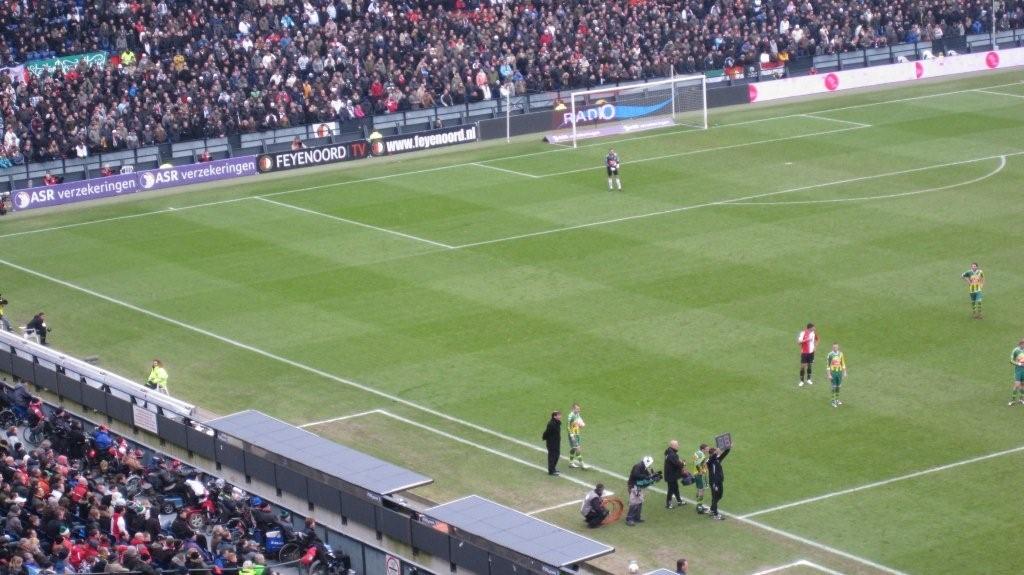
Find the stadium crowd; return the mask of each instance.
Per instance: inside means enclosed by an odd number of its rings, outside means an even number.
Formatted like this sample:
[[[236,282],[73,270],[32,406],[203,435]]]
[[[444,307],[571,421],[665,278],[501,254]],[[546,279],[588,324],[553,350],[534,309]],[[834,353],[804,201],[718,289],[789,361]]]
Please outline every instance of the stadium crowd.
[[[21,385],[0,395],[0,419],[9,424],[13,413],[23,424],[41,431],[30,444],[28,434],[12,424],[0,440],[0,574],[13,575],[92,573],[131,573],[154,575],[160,572],[241,575],[271,575],[260,537],[284,524],[268,505],[220,482],[200,481],[205,477],[172,461],[148,456],[102,426],[90,431],[63,411],[49,412]],[[318,541],[312,528],[299,534],[312,546]],[[192,516],[204,512],[200,523]]]
[[[272,129],[327,120],[358,121],[369,115],[496,98],[503,84],[521,93],[598,85],[714,69],[766,59],[776,60],[986,31],[991,19],[989,0],[624,0],[266,0],[11,0],[0,4],[0,68],[33,59],[105,51],[109,56],[104,65],[80,65],[35,76],[26,84],[0,73],[0,164],[76,157],[151,144]],[[1024,26],[1024,0],[1002,1],[996,24],[1000,30]]]

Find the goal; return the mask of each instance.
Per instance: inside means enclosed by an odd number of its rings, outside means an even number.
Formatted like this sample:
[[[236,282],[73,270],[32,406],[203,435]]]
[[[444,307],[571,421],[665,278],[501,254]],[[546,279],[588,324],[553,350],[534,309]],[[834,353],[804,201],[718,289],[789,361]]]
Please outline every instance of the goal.
[[[687,126],[697,129],[707,129],[707,105],[706,78],[702,75],[688,75],[629,86],[571,92],[571,104],[563,115],[562,128],[571,128],[565,134],[549,136],[548,141],[557,143],[571,141],[576,148],[578,140],[615,134],[628,133],[677,125]]]

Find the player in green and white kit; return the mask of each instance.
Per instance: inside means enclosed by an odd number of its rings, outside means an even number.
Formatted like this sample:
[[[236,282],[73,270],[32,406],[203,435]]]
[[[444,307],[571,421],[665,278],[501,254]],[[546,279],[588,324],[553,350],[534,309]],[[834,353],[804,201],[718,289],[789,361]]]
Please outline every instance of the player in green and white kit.
[[[570,449],[569,455],[570,467],[587,469],[582,458],[582,442],[581,431],[585,427],[585,423],[580,413],[580,404],[574,403],[568,418],[567,424]]]
[[[709,485],[708,470],[707,464],[708,458],[708,445],[702,443],[692,457],[696,490],[696,511],[699,515],[705,513],[707,509],[703,504],[705,486]]]
[[[839,394],[843,380],[847,374],[847,369],[845,360],[845,356],[840,349],[838,344],[834,343],[831,350],[826,359],[826,367],[830,376],[832,391],[832,397],[831,406],[837,407],[843,404],[839,398]]]
[[[1024,339],[1021,339],[1018,344],[1013,350],[1011,356],[1011,362],[1014,366],[1014,382],[1011,394],[1011,398],[1008,405],[1012,406],[1016,403],[1024,404]]]

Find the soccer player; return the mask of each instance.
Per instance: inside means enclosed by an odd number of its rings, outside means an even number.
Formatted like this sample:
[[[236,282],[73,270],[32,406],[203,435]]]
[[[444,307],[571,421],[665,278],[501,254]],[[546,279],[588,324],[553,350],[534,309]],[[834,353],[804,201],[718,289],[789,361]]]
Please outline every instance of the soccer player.
[[[702,443],[692,457],[696,490],[696,513],[702,514],[707,510],[703,503],[705,486],[709,484],[707,463],[708,457],[708,445]]]
[[[1011,362],[1014,366],[1014,384],[1011,393],[1011,398],[1008,405],[1012,406],[1016,403],[1024,404],[1024,339],[1021,339],[1013,350],[1011,356]]]
[[[569,453],[570,467],[577,468],[587,469],[582,458],[582,445],[581,430],[585,427],[585,423],[580,413],[581,409],[579,403],[574,403],[567,422],[570,451]]]
[[[797,341],[800,346],[801,353],[800,360],[800,378],[798,386],[802,387],[805,383],[812,386],[811,374],[815,351],[819,338],[813,323],[808,323],[805,329],[799,332]]]
[[[831,350],[826,359],[832,386],[832,399],[831,403],[833,407],[837,407],[843,403],[839,398],[840,389],[843,379],[847,374],[847,370],[844,353],[840,349],[838,344],[834,343]]]
[[[609,191],[613,190],[613,181],[619,191],[623,190],[619,174],[619,158],[614,149],[610,149],[608,154],[606,157],[606,164],[608,179],[608,187]]]
[[[969,293],[972,305],[973,319],[982,319],[981,307],[983,297],[982,292],[985,280],[983,271],[979,268],[977,262],[971,264],[970,269],[963,273],[962,277],[969,288]]]

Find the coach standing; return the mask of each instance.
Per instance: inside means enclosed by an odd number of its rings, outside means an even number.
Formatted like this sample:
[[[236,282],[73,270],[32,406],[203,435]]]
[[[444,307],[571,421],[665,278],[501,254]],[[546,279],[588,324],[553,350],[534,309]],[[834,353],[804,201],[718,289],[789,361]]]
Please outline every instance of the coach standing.
[[[546,442],[548,458],[548,474],[556,477],[559,473],[556,468],[560,457],[561,426],[561,415],[560,411],[556,410],[552,412],[551,417],[541,438]]]
[[[678,453],[679,446],[677,440],[671,440],[664,454],[664,475],[666,483],[668,487],[665,506],[668,510],[673,508],[673,496],[677,505],[681,506],[685,504],[681,497],[679,490],[679,480],[683,477],[684,464],[680,459]]]
[[[724,494],[724,471],[722,462],[729,453],[731,449],[721,450],[717,448],[711,448],[710,452],[710,456],[707,462],[710,486],[712,494],[712,501],[710,519],[722,520],[726,518],[718,512],[718,505]]]

